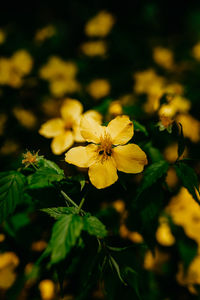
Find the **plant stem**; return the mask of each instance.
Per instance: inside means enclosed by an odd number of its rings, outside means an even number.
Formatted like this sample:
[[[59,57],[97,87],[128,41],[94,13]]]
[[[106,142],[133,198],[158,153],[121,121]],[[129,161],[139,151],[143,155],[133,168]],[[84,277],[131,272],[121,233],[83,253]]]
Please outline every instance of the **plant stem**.
[[[61,189],[61,193],[65,199],[69,202],[75,207],[79,209],[79,207],[66,193],[62,190]]]
[[[85,201],[85,197],[83,197],[78,207],[78,211],[80,212],[83,205]]]

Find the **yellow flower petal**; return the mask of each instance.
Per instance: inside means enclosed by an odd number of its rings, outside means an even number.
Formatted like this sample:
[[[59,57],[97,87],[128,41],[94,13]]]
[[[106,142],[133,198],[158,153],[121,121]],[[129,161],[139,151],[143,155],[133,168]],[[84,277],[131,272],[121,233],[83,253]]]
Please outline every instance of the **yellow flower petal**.
[[[77,100],[68,98],[63,103],[61,109],[61,115],[64,120],[66,120],[66,122],[72,122],[72,124],[75,120],[79,119],[81,114],[83,110],[83,107],[81,103]]]
[[[64,133],[64,125],[65,125],[63,120],[58,118],[54,118],[56,119],[52,119],[43,124],[39,130],[39,134],[47,138],[51,138],[59,135],[63,133]]]
[[[66,132],[60,135],[55,137],[52,141],[51,146],[52,152],[57,155],[59,155],[61,154],[71,147],[74,141],[74,139],[73,135],[71,131],[66,131]]]
[[[73,164],[77,166],[82,168],[86,168],[90,166],[94,162],[97,155],[96,151],[97,151],[98,146],[91,144],[89,146],[83,147],[84,146],[75,147],[69,150],[65,155],[65,161],[71,164]]]
[[[91,182],[96,188],[100,189],[105,188],[111,185],[116,182],[118,178],[117,171],[114,160],[111,158],[110,158],[102,162],[100,161],[99,161],[90,166],[88,174]]]
[[[112,141],[113,144],[116,145],[120,144],[121,145],[126,144],[132,137],[134,132],[133,131],[133,124],[130,120],[128,116],[122,115],[124,116],[117,116],[116,118],[109,122],[108,127],[107,125],[107,130],[111,137]]]
[[[139,173],[143,171],[144,167],[147,163],[147,160],[146,155],[140,148],[140,147],[135,144],[130,144],[122,146],[118,146],[112,149],[112,155],[116,163],[116,166],[119,171],[122,171],[126,173]]]
[[[89,142],[100,143],[100,137],[104,134],[105,130],[103,126],[99,125],[93,118],[83,116],[80,123],[80,128],[81,134],[85,140]]]
[[[86,140],[82,137],[80,129],[80,125],[79,124],[75,124],[75,126],[74,124],[72,128],[73,130],[74,136],[74,140],[77,142],[83,142]]]

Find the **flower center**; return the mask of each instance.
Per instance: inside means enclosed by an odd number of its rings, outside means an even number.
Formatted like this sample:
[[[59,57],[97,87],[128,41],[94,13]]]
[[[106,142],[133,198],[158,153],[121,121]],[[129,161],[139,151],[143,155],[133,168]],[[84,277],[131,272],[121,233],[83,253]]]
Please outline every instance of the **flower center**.
[[[107,133],[103,133],[105,134],[100,137],[100,144],[97,151],[98,151],[98,153],[101,158],[101,160],[109,159],[107,158],[110,157],[112,153],[112,143],[110,135]]]

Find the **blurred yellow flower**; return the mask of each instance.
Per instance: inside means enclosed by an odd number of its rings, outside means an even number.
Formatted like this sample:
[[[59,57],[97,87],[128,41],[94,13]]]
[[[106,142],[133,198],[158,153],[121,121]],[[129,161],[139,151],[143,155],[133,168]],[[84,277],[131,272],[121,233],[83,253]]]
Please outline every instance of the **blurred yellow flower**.
[[[81,116],[83,111],[83,106],[78,100],[67,98],[63,103],[60,110],[61,118],[55,118],[50,120],[43,124],[39,130],[39,133],[43,136],[47,138],[53,138],[51,145],[52,152],[57,155],[61,154],[71,147],[73,145],[74,141],[79,142],[83,142],[84,140],[80,133],[79,125]],[[88,118],[93,118],[97,120],[101,120],[101,116],[98,112],[90,111],[85,113]]]
[[[53,95],[57,97],[61,97],[65,95],[67,93],[72,93],[78,90],[79,89],[79,85],[75,77],[76,77],[77,69],[76,65],[72,62],[66,62],[59,58],[60,57],[52,56],[49,60],[46,65],[45,65],[40,69],[39,74],[41,78],[49,81],[50,85],[50,90]]]
[[[34,38],[36,42],[40,43],[46,40],[47,39],[48,39],[55,35],[56,31],[55,27],[52,25],[48,25],[38,30],[37,31]]]
[[[156,232],[156,238],[160,245],[165,246],[171,246],[175,243],[175,239],[171,232],[169,225],[166,218],[162,217],[161,217],[159,221],[159,226]]]
[[[200,42],[199,42],[195,45],[194,46],[192,49],[192,55],[196,60],[200,61]]]
[[[44,279],[46,280],[42,280],[39,284],[39,288],[41,296],[42,299],[45,300],[49,300],[54,299],[55,295],[55,285],[53,281],[49,279]]]
[[[174,57],[173,53],[170,49],[158,46],[153,49],[153,58],[156,63],[166,69],[173,69],[174,65]]]
[[[200,138],[200,124],[199,120],[196,119],[191,116],[192,115],[186,114],[180,114],[176,117],[176,121],[182,124],[183,128],[183,132],[184,136],[189,138],[192,142],[196,143],[199,142]]]
[[[7,139],[3,144],[0,149],[0,154],[3,155],[8,155],[17,154],[19,149],[19,144],[15,141],[11,139]]]
[[[157,75],[155,71],[152,69],[148,69],[148,70],[137,72],[134,75],[135,84],[134,87],[134,91],[138,94],[147,93],[155,93],[155,89],[159,87],[160,88],[164,87],[165,81],[166,80],[162,77]]]
[[[143,239],[142,235],[139,233],[135,231],[133,232],[129,231],[127,238],[133,242],[139,244],[139,243],[143,243],[144,240]]]
[[[109,106],[108,111],[109,114],[113,116],[115,116],[122,115],[123,113],[123,108],[121,102],[118,100],[114,100],[116,101],[112,101]]]
[[[7,289],[11,287],[14,282],[16,278],[16,274],[14,271],[16,267],[17,267],[19,263],[19,259],[18,258],[14,252],[6,252],[4,253],[0,253],[0,288],[5,289]]]
[[[111,121],[109,123],[107,127],[101,126],[91,118],[83,117],[80,124],[80,130],[83,138],[91,144],[85,147],[80,146],[71,149],[66,153],[65,158],[66,162],[70,163],[83,168],[89,168],[88,172],[91,183],[98,189],[106,188],[116,182],[118,178],[117,170],[127,173],[138,173],[142,172],[147,162],[146,154],[142,151],[140,147],[135,144],[126,144],[133,137],[133,125],[128,116],[123,115],[117,117]]]
[[[172,125],[174,121],[174,120],[169,117],[164,115],[160,115],[160,120],[157,125],[159,126],[159,130],[162,131],[166,129],[170,134],[172,131]]]
[[[80,46],[82,53],[88,56],[104,56],[106,54],[107,50],[107,46],[106,42],[102,40],[97,40],[99,41],[89,41],[84,43]]]
[[[186,272],[185,272],[182,264],[179,264],[178,271],[178,272],[176,275],[176,279],[180,285],[185,286],[186,286],[191,293],[197,295],[198,293],[195,287],[195,285],[199,285],[200,283],[200,255],[197,255],[190,264],[189,267]]]
[[[184,113],[188,112],[191,107],[191,102],[187,99],[180,95],[174,95],[176,96],[168,97],[167,96],[168,103],[161,106],[159,110],[159,115],[164,115],[167,117],[173,117],[178,113]]]
[[[170,167],[167,172],[166,180],[165,178],[167,184],[170,188],[174,188],[177,184],[178,182],[178,178],[176,172],[173,167]]]
[[[97,79],[95,80],[94,80],[88,85],[87,90],[90,95],[95,99],[97,100],[106,96],[110,93],[110,88],[111,90],[110,83],[105,79]]]
[[[112,28],[115,22],[115,17],[114,19],[113,15],[106,11],[100,11],[100,12],[86,23],[85,28],[85,33],[87,36],[94,37],[104,37],[108,35]]]
[[[36,126],[37,122],[36,116],[34,115],[32,111],[24,109],[19,107],[15,107],[13,110],[13,113],[16,118],[21,125],[28,129],[32,129]]]
[[[162,265],[166,263],[169,259],[170,258],[168,253],[162,252],[157,248],[155,250],[155,256],[149,249],[146,253],[144,259],[144,267],[147,271],[148,270],[154,271],[159,273],[162,272]]]
[[[177,153],[178,148],[178,144],[177,143],[173,143],[171,144],[164,149],[164,153],[163,153],[165,158],[168,162],[173,163],[175,162],[178,156],[178,151]],[[188,153],[187,148],[185,148],[184,152],[181,156],[181,158],[186,157]]]
[[[198,252],[200,255],[200,238],[199,234],[200,228],[200,209],[199,205],[195,202],[193,198],[188,191],[188,190],[183,187],[182,187],[177,195],[173,197],[168,205],[165,210],[172,218],[173,222],[178,225],[183,227],[184,230],[186,235],[196,241],[198,245]]]
[[[4,58],[0,58],[0,84],[3,85],[10,85],[11,87],[18,88],[23,84],[23,77],[29,73],[31,71],[33,63],[32,57],[30,55],[26,50],[18,50],[18,51],[14,53],[12,57],[10,59]]]
[[[34,251],[39,252],[44,250],[47,246],[47,242],[43,240],[41,240],[33,242],[31,246],[31,250]]]
[[[4,30],[0,29],[0,45],[4,43],[6,38],[6,35]]]

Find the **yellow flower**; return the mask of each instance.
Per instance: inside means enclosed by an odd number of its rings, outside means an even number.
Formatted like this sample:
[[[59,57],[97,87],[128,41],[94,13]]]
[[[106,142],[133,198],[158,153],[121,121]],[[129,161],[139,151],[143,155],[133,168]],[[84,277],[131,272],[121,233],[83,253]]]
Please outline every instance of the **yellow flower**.
[[[162,47],[155,47],[153,50],[153,58],[155,62],[166,69],[172,69],[174,66],[174,61],[173,52],[170,50],[166,48]]]
[[[72,93],[78,90],[79,86],[79,85],[75,78],[77,72],[77,68],[75,64],[71,62],[66,62],[59,58],[59,57],[54,56],[49,59],[48,63],[41,68],[39,74],[41,78],[49,81],[50,83],[50,90],[53,95],[57,97],[61,97],[67,93]]]
[[[110,84],[107,80],[103,79],[97,79],[95,80],[94,80],[89,84],[87,89],[89,94],[95,99],[99,99],[104,97],[108,95],[110,92]]]
[[[160,76],[159,77],[153,69],[149,69],[147,70],[135,73],[134,75],[135,83],[134,89],[137,94],[147,93],[148,94],[154,94],[156,89],[158,89],[158,87],[163,87],[165,82],[164,78]]]
[[[11,60],[11,64],[13,69],[20,73],[20,75],[27,75],[31,70],[33,65],[33,61],[31,56],[30,55],[27,51],[22,49],[23,50],[18,50],[18,51],[14,53],[10,60]]]
[[[122,115],[123,113],[123,108],[121,102],[118,100],[114,100],[116,101],[112,101],[109,106],[108,111],[109,114],[113,116]]]
[[[53,281],[48,279],[44,279],[46,280],[42,280],[39,285],[40,295],[41,293],[41,299],[45,300],[49,300],[54,299],[55,295],[55,285]]]
[[[162,218],[162,216],[159,221],[160,224],[156,232],[156,238],[159,243],[163,246],[171,246],[175,243],[175,239],[171,232],[169,225],[166,218]]]
[[[162,265],[164,265],[169,259],[170,258],[168,253],[162,252],[157,248],[155,250],[155,254],[154,256],[150,250],[149,249],[146,253],[144,259],[144,268],[147,270],[156,271],[154,272],[162,273]]]
[[[159,115],[164,115],[169,117],[173,117],[178,113],[184,113],[188,112],[191,106],[191,102],[187,99],[183,97],[180,95],[174,95],[176,96],[169,97],[167,98],[168,102],[167,104],[163,104],[160,108],[159,111]]]
[[[106,54],[107,50],[107,45],[105,41],[101,40],[97,41],[89,41],[82,44],[80,48],[83,53],[88,56],[104,56]]]
[[[23,76],[27,75],[31,70],[32,68],[33,62],[32,58],[29,53],[25,50],[18,50],[20,51],[15,52],[11,58],[9,59],[5,58],[1,58],[0,61],[0,84],[3,85],[9,85],[12,87],[17,88],[21,87],[21,86],[23,82]]]
[[[35,35],[35,38],[34,38],[36,42],[40,43],[44,41],[49,38],[51,38],[54,34],[55,36],[56,31],[54,26],[53,25],[49,25],[47,26],[46,26],[38,30],[37,31]]]
[[[187,286],[187,287],[192,294],[198,294],[196,289],[195,286],[200,284],[200,255],[197,255],[192,261],[188,268],[187,272],[185,272],[182,264],[179,264],[178,272],[176,275],[176,279],[180,285]]]
[[[90,20],[89,20],[85,26],[85,34],[91,37],[105,37],[111,30],[115,22],[115,18],[109,13],[105,11],[100,11],[97,15]]]
[[[24,109],[19,107],[15,107],[13,110],[13,113],[14,115],[21,125],[28,129],[30,129],[34,128],[37,122],[37,120],[35,116],[32,112],[32,111]]]
[[[19,260],[15,253],[13,252],[6,252],[0,254],[0,288],[3,289],[7,289],[11,287],[14,282],[16,278],[16,274],[14,271],[18,264],[19,264]]]
[[[39,133],[43,136],[47,138],[53,138],[51,145],[52,152],[57,155],[61,154],[71,147],[73,145],[74,141],[79,142],[83,142],[84,140],[80,133],[79,125],[82,112],[83,112],[83,107],[81,103],[77,100],[68,98],[64,101],[60,111],[61,113],[61,118],[55,118],[50,120],[43,124],[39,130]],[[88,118],[101,119],[101,115],[97,112],[93,111],[89,111],[85,113]]]
[[[196,143],[199,142],[200,138],[200,124],[199,120],[196,119],[191,116],[192,115],[186,114],[179,114],[176,119],[176,121],[182,124],[183,128],[183,132],[184,136],[189,138],[192,142]]]
[[[118,180],[117,170],[127,173],[138,173],[142,172],[147,162],[146,154],[142,151],[140,147],[135,144],[126,144],[133,137],[133,125],[128,116],[122,115],[124,116],[119,116],[109,122],[108,127],[101,126],[91,118],[83,117],[80,124],[80,130],[82,135],[85,140],[92,143],[84,147],[80,146],[71,149],[66,153],[65,158],[66,162],[70,163],[83,168],[89,168],[89,177],[91,182],[96,188],[101,189],[110,186]]]

